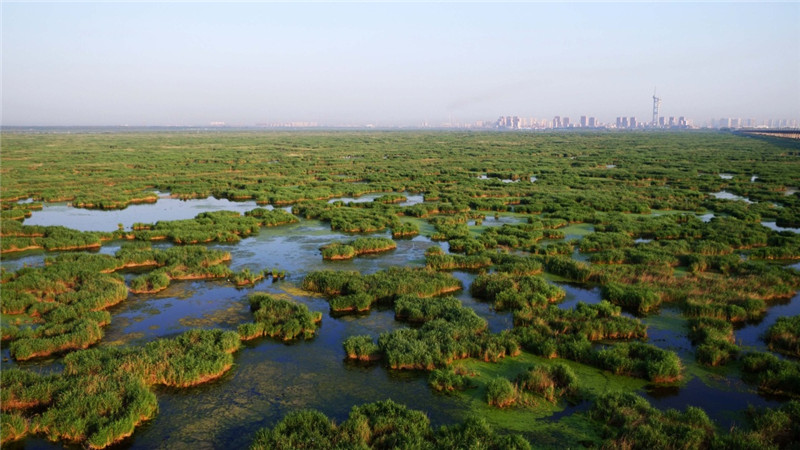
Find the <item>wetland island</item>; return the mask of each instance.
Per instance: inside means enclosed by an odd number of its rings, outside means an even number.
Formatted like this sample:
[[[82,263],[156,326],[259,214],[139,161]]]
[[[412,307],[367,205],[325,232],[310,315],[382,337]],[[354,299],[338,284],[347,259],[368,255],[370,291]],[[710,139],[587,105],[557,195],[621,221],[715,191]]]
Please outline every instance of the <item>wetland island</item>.
[[[800,140],[712,131],[465,132],[449,131],[285,131],[164,129],[156,131],[3,130],[0,199],[2,369],[0,379],[2,448],[421,448],[527,449],[531,448],[726,449],[797,448],[800,430]]]

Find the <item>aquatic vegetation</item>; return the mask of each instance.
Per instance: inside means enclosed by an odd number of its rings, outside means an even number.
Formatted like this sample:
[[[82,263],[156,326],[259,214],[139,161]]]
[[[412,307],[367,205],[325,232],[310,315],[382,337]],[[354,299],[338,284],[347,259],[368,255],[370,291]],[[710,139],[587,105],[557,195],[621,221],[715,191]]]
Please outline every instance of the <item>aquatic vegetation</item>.
[[[322,256],[324,260],[345,260],[354,258],[356,255],[355,249],[351,245],[335,242],[322,247],[321,250]]]
[[[651,288],[640,285],[624,285],[612,282],[607,284],[602,287],[603,298],[626,309],[641,315],[649,313],[658,308],[662,300],[659,294]]]
[[[2,220],[0,235],[2,239],[0,253],[8,253],[39,249],[51,251],[83,250],[100,248],[103,242],[113,239],[113,233],[91,232],[83,232],[60,226],[52,226],[44,227],[24,225],[14,220]]]
[[[513,383],[508,379],[501,377],[494,378],[487,385],[487,403],[498,407],[535,405],[539,398],[551,403],[557,403],[560,399],[565,398],[570,401],[578,400],[582,396],[578,378],[575,374],[567,365],[560,363],[550,365],[543,365],[531,366],[524,372],[518,375]]]
[[[416,223],[404,221],[395,225],[392,229],[392,234],[394,238],[402,238],[411,237],[415,236],[419,234],[419,227]]]
[[[679,358],[674,352],[662,349],[655,346],[639,342],[631,342],[629,343],[618,343],[596,353],[593,357],[596,365],[614,373],[644,378],[657,383],[668,383],[673,382],[681,378],[682,365]]]
[[[604,250],[623,248],[633,246],[633,240],[627,233],[613,232],[595,232],[587,235],[582,238],[579,243],[580,252],[596,252]]]
[[[356,256],[360,255],[383,252],[395,249],[397,245],[393,240],[379,237],[359,237],[353,241],[346,243],[336,242],[327,245],[321,248],[323,259],[328,260],[332,260],[351,259]]]
[[[445,254],[440,247],[429,247],[425,254],[426,266],[434,270],[474,270],[492,266],[492,261],[490,257],[480,254],[467,255]]]
[[[486,394],[488,404],[494,406],[501,408],[511,406],[516,400],[518,393],[516,387],[507,379],[501,377],[494,379],[487,384]]]
[[[744,380],[756,384],[760,391],[779,396],[800,398],[800,363],[794,361],[782,360],[769,353],[761,352],[746,353],[741,359]]]
[[[164,270],[156,270],[144,275],[132,279],[129,284],[129,288],[132,293],[154,293],[165,289],[169,286],[171,279]]]
[[[324,294],[328,296],[335,296],[329,300],[332,311],[339,312],[364,311],[369,310],[372,304],[380,301],[391,302],[398,296],[408,294],[427,297],[453,292],[462,288],[458,280],[450,275],[426,269],[400,268],[391,268],[368,275],[362,275],[357,272],[335,271],[318,271],[309,273],[302,282],[303,289]]]
[[[52,441],[83,444],[90,448],[105,448],[131,435],[139,424],[154,417],[158,410],[157,398],[149,388],[157,384],[179,387],[196,385],[218,377],[230,369],[233,363],[232,353],[239,348],[240,342],[237,333],[217,330],[194,330],[171,339],[159,339],[139,348],[101,348],[74,352],[64,357],[64,371],[59,374],[43,375],[20,369],[5,369],[0,375],[3,430],[11,429],[16,439],[27,433],[41,435]]]
[[[446,389],[461,382],[449,373],[453,361],[469,357],[493,361],[525,348],[536,355],[565,358],[616,372],[665,381],[675,374],[674,355],[637,342],[619,345],[608,340],[646,338],[645,326],[608,302],[563,312],[549,303],[558,301],[558,290],[535,276],[543,270],[574,282],[597,284],[607,299],[639,314],[658,314],[658,303],[672,303],[688,320],[698,362],[717,366],[736,358],[739,350],[731,341],[729,324],[761,318],[775,300],[791,298],[800,286],[799,274],[780,265],[798,258],[798,234],[770,230],[760,222],[798,227],[800,195],[784,195],[789,187],[800,186],[796,143],[779,143],[719,133],[522,133],[362,132],[264,133],[258,132],[170,133],[4,133],[0,209],[2,251],[84,249],[96,249],[114,240],[129,240],[115,256],[58,254],[46,259],[45,266],[2,273],[2,336],[13,358],[71,351],[66,361],[98,342],[111,316],[105,308],[128,297],[119,270],[137,269],[129,284],[131,292],[155,292],[176,279],[218,279],[245,286],[269,275],[265,271],[228,269],[225,254],[190,246],[154,250],[139,244],[148,241],[234,243],[267,227],[298,221],[298,217],[316,217],[340,232],[368,232],[390,229],[396,238],[422,232],[448,242],[449,251],[425,255],[429,270],[394,269],[367,276],[359,273],[311,273],[303,283],[327,296],[332,311],[365,312],[378,303],[393,307],[397,318],[412,326],[374,338],[360,335],[344,340],[346,357],[367,360],[380,356],[388,367],[448,370],[438,383]],[[105,388],[124,393],[122,400],[108,400],[107,420],[61,397],[63,390],[40,387],[43,402],[26,409],[3,410],[3,441],[29,433],[98,446],[131,432],[155,402],[135,379],[114,377],[110,383],[84,382],[97,388],[97,398]],[[27,226],[41,202],[70,201],[74,207],[119,208],[138,202],[161,202],[164,192],[176,199],[207,198],[254,201],[261,205],[293,205],[298,216],[264,207],[244,213],[213,212],[184,221],[124,224],[113,233],[81,232],[60,227]],[[685,429],[634,413],[634,430],[608,436],[607,446],[708,447],[704,426]],[[513,311],[515,329],[492,334],[480,318],[439,295],[461,287],[455,277],[430,269],[487,269],[493,273],[479,275],[472,287],[496,307]],[[752,416],[759,423],[717,439],[727,446],[792,444],[792,409],[787,407]],[[748,356],[741,361],[745,378],[763,391],[790,397],[795,376],[792,362]],[[511,435],[496,439],[478,419],[413,442],[450,447],[525,447]],[[36,416],[59,400],[102,431],[89,441],[88,432],[38,428]],[[406,192],[425,195],[422,204],[400,206]],[[324,203],[335,197],[354,198],[373,193],[374,201]],[[723,190],[755,203],[716,198],[712,194]],[[51,413],[53,422],[72,423],[69,418]],[[275,324],[279,328],[298,333],[296,325]],[[548,387],[544,372],[534,377]],[[321,424],[316,435],[330,436]],[[20,401],[40,401],[32,394]],[[660,441],[665,433],[676,441]],[[88,398],[78,389],[74,398]],[[15,202],[32,198],[37,204]],[[585,254],[572,256],[576,246]],[[722,180],[719,173],[736,175]]]
[[[460,301],[456,298],[452,297],[436,297],[424,298],[414,295],[401,295],[395,301],[395,319],[400,321],[417,322],[426,322],[437,318],[444,317],[453,311],[460,310],[462,306]]]
[[[129,291],[120,275],[113,273],[123,269],[141,267],[160,267],[158,269],[132,279],[130,291],[135,293],[156,292],[166,288],[172,279],[203,279],[227,277],[232,272],[222,263],[230,259],[229,253],[202,247],[190,246],[154,250],[146,244],[124,244],[115,256],[83,253],[67,253],[47,258],[43,267],[24,268],[8,276],[2,289],[2,313],[10,317],[22,315],[33,317],[34,322],[18,326],[3,324],[2,333],[3,339],[11,342],[9,346],[12,357],[18,360],[26,360],[89,347],[103,338],[102,327],[111,323],[111,317],[105,310],[125,300]]]
[[[433,430],[427,417],[423,412],[410,409],[391,400],[387,400],[352,407],[348,417],[341,425],[337,426],[323,414],[314,410],[303,410],[291,412],[272,428],[264,428],[258,431],[250,448],[254,450],[282,448],[361,448],[372,449],[395,448],[478,448],[520,450],[531,449],[530,444],[518,435],[502,435],[496,432],[484,420],[471,418],[462,423]]]
[[[24,268],[16,272],[4,284],[2,291],[2,311],[6,316],[25,315],[35,318],[37,323],[15,326],[3,326],[3,339],[12,341],[9,347],[12,356],[19,361],[87,347],[98,342],[104,336],[101,327],[110,323],[110,315],[102,311],[124,300],[128,292],[123,280],[118,275],[94,272],[72,263],[70,259],[54,260],[41,268]]]
[[[240,325],[238,330],[242,340],[249,340],[264,336],[282,339],[286,341],[302,337],[309,339],[313,337],[322,318],[322,313],[309,311],[306,305],[301,304],[281,299],[277,299],[267,294],[261,293],[250,294],[249,299],[255,322]]]
[[[715,441],[715,426],[702,409],[689,406],[684,413],[674,410],[662,412],[651,406],[646,400],[634,393],[609,393],[601,395],[596,399],[587,415],[598,424],[605,439],[604,447],[613,448],[649,449],[658,448],[668,449],[689,448],[709,448]]]
[[[418,328],[402,328],[379,336],[377,345],[383,358],[391,369],[411,369],[432,370],[449,365],[455,360],[471,357],[489,361],[496,361],[507,356],[513,356],[519,353],[519,345],[509,332],[497,334],[487,333],[487,322],[478,316],[471,308],[465,308],[456,298],[421,298],[408,295],[398,298],[395,304],[397,319],[424,323]]]
[[[792,448],[800,439],[800,402],[792,400],[774,409],[770,408],[757,408],[751,407],[746,410],[747,423],[748,427],[734,428],[729,434],[720,436],[720,441],[716,446],[722,448],[748,448],[752,449],[767,448]]]
[[[234,211],[217,211],[200,213],[194,219],[165,221],[160,221],[154,224],[140,223],[133,224],[131,233],[122,235],[128,239],[134,239],[147,241],[168,240],[177,244],[193,244],[213,242],[234,243],[259,231],[261,227],[268,227],[294,223],[298,220],[295,216],[281,209],[271,210],[257,208],[242,215]]]
[[[441,392],[448,392],[465,390],[471,387],[470,374],[460,366],[456,366],[434,370],[430,374],[428,380],[429,385],[435,390]]]
[[[349,337],[343,342],[343,346],[348,359],[364,361],[374,361],[380,359],[380,349],[371,336],[367,335],[363,335],[359,336],[353,336]]]
[[[776,321],[767,331],[763,339],[768,343],[770,350],[776,351],[794,356],[800,356],[800,316],[794,316],[790,317],[779,317]]]
[[[706,317],[689,319],[689,337],[696,346],[696,358],[700,363],[712,366],[722,365],[735,358],[739,352],[739,348],[734,343],[733,327],[731,323],[725,320]]]
[[[394,209],[389,206],[382,208],[373,208],[359,207],[356,203],[349,204],[316,202],[318,203],[302,203],[293,207],[294,213],[307,219],[314,219],[329,222],[332,230],[353,233],[365,233],[382,231],[388,228],[394,228],[400,224]]]
[[[510,310],[521,313],[536,308],[542,308],[550,304],[563,300],[566,294],[563,289],[548,283],[543,278],[529,275],[513,275],[503,272],[497,272],[479,275],[470,286],[470,293],[477,298],[491,302],[496,310]]]
[[[592,346],[592,342],[614,339],[640,339],[646,337],[645,327],[640,321],[619,316],[621,309],[604,301],[596,305],[587,305],[580,302],[574,310],[562,310],[553,306],[515,313],[515,326],[513,334],[523,349],[547,358],[561,357],[599,367],[615,373],[644,378],[656,382],[673,382],[681,377],[681,361],[674,352],[663,350],[648,344],[637,342],[615,344],[599,351]]]

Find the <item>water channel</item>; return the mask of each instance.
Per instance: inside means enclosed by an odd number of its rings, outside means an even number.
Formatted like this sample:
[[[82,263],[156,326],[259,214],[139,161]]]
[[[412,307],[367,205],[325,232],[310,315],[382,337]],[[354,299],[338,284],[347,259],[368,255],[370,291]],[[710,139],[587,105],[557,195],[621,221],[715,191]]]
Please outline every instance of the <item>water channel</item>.
[[[463,421],[473,408],[465,395],[446,396],[435,393],[427,384],[426,373],[388,370],[381,366],[345,363],[342,341],[352,335],[368,334],[375,336],[407,325],[395,321],[392,310],[378,309],[364,315],[332,317],[325,299],[307,294],[298,287],[305,274],[318,269],[351,270],[369,273],[395,266],[423,266],[425,249],[438,244],[423,236],[397,241],[396,251],[344,261],[323,261],[318,248],[334,240],[353,239],[351,235],[331,231],[328,224],[305,219],[296,224],[266,229],[234,245],[209,244],[213,248],[229,251],[232,255],[232,270],[275,268],[288,271],[287,279],[278,282],[264,281],[250,288],[235,288],[226,283],[213,281],[173,282],[168,289],[156,294],[130,294],[128,300],[110,309],[113,318],[100,345],[138,344],[195,328],[235,329],[239,324],[252,320],[246,299],[251,292],[266,292],[298,301],[323,314],[322,328],[314,339],[287,344],[268,339],[253,340],[235,355],[235,367],[219,380],[189,389],[158,388],[159,412],[156,418],[138,429],[121,447],[137,448],[247,448],[258,428],[278,422],[288,411],[314,407],[341,423],[353,405],[390,398],[426,413],[435,426]],[[686,336],[686,321],[678,311],[665,306],[659,314],[642,318],[648,326],[649,343],[678,352],[687,371],[683,384],[669,388],[643,388],[639,392],[658,408],[702,407],[723,431],[743,420],[739,413],[748,406],[774,405],[778,402],[758,395],[753,388],[721,370],[703,368],[694,362],[693,347]],[[24,224],[61,225],[81,230],[114,231],[120,222],[128,229],[133,223],[192,218],[202,211],[231,210],[242,212],[255,208],[255,202],[233,202],[211,198],[184,201],[162,196],[156,204],[133,205],[121,211],[84,210],[62,205],[46,205]],[[783,304],[772,306],[763,320],[736,330],[736,339],[748,349],[766,350],[759,336],[779,316],[800,314],[800,294]],[[497,311],[469,295],[469,287],[477,274],[467,272],[453,272],[465,288],[454,295],[488,321],[490,332],[499,332],[513,326],[511,313]],[[574,308],[579,302],[596,303],[602,298],[598,287],[568,284],[548,275],[549,280],[567,291],[561,308]],[[11,272],[25,265],[41,265],[46,254],[40,251],[2,256],[2,267]],[[534,433],[542,420],[564,420],[586,406],[570,406],[550,419],[531,413],[530,422],[515,426],[525,433]],[[60,371],[58,357],[19,365],[37,371]],[[63,448],[39,438],[28,438],[8,448]],[[496,219],[488,215],[482,226],[494,226],[520,221],[514,215],[501,215]],[[572,239],[592,230],[590,225],[569,227],[566,238]],[[121,243],[105,244],[99,252],[113,254]],[[3,349],[3,368],[17,366]],[[372,195],[343,201],[368,201],[380,195]],[[409,196],[408,204],[422,202],[422,196]]]

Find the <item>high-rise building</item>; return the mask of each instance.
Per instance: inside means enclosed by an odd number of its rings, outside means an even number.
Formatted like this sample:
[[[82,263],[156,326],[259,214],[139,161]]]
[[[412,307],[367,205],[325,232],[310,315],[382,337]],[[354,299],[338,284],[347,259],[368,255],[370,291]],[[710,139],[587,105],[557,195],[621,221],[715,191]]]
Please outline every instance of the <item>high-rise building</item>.
[[[595,117],[590,117],[588,120],[588,126],[591,128],[595,128],[596,126],[596,121]]]
[[[626,117],[622,117],[621,126],[620,128],[627,128],[629,127],[628,118]]]
[[[666,125],[666,118],[662,116],[658,118],[658,123],[659,127],[664,128]]]
[[[670,116],[669,119],[668,126],[671,128],[676,126],[675,118],[674,116]]]
[[[635,115],[629,118],[629,127],[631,128],[635,128],[637,127],[637,123]]]
[[[678,126],[683,128],[687,127],[687,122],[684,116],[680,116],[678,119]]]
[[[585,128],[588,126],[587,117],[588,116],[583,115],[581,116],[580,117],[580,126],[581,128]]]
[[[569,117],[566,117],[562,118],[562,124],[563,128],[569,128],[570,124],[570,120]]]
[[[562,128],[562,122],[560,116],[555,116],[553,120],[553,128]]]

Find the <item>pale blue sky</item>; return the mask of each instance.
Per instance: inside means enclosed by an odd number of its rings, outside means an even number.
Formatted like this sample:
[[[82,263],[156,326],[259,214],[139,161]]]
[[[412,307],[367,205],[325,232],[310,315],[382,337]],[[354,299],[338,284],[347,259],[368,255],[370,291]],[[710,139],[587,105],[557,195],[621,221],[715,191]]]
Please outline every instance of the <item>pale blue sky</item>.
[[[621,115],[649,120],[653,87],[663,99],[662,115],[687,116],[698,122],[718,117],[800,118],[800,3],[187,3],[20,3],[2,2],[2,123],[8,125],[206,125],[214,120],[239,125],[281,121],[314,121],[324,124],[418,125],[427,122],[491,120],[502,114],[544,118],[589,115],[608,122]]]

